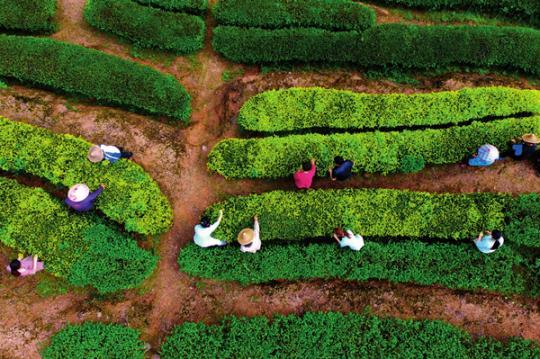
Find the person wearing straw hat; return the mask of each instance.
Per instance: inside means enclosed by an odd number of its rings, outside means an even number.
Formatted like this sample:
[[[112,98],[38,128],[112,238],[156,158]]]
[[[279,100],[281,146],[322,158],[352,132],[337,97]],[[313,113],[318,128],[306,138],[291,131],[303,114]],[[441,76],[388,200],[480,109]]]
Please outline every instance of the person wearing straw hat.
[[[104,184],[100,185],[96,191],[90,192],[89,187],[85,184],[76,184],[69,188],[67,197],[65,200],[66,205],[74,210],[78,212],[85,212],[90,210],[94,207],[94,203],[99,195],[100,195],[105,188]]]
[[[540,138],[539,138],[534,134],[529,133],[522,136],[520,141],[516,143],[512,144],[510,156],[516,160],[531,159],[536,155],[537,146],[540,142]]]
[[[478,153],[468,160],[469,166],[482,167],[489,166],[493,164],[497,160],[501,157],[498,149],[494,146],[490,144],[485,144],[480,146],[477,152]]]
[[[89,150],[87,158],[90,162],[95,163],[100,162],[105,159],[112,163],[114,163],[123,158],[129,159],[134,155],[130,152],[126,152],[119,148],[115,146],[107,145],[93,145]]]
[[[245,253],[255,253],[260,249],[262,244],[260,238],[260,228],[258,218],[257,216],[254,216],[254,229],[248,228],[244,228],[239,234],[237,239],[241,246],[240,250]]]
[[[217,229],[221,222],[223,217],[223,209],[220,209],[218,220],[215,223],[211,224],[210,218],[206,216],[202,217],[200,223],[195,226],[194,229],[195,233],[193,239],[195,244],[203,248],[218,246],[223,246],[227,244],[227,242],[217,239],[212,237],[212,233]]]

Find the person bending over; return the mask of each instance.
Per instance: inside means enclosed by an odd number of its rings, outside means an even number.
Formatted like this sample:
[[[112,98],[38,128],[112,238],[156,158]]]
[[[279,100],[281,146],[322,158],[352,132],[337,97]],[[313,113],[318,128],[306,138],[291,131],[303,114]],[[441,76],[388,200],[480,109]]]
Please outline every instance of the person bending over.
[[[195,243],[199,246],[204,248],[216,246],[223,246],[227,244],[227,242],[217,239],[212,237],[212,233],[217,229],[221,222],[223,217],[223,210],[220,210],[218,219],[215,223],[211,224],[210,220],[206,215],[201,219],[200,223],[195,226],[194,229],[195,233],[193,239]]]
[[[260,228],[258,218],[257,216],[254,216],[254,229],[246,228],[242,230],[239,234],[237,239],[241,246],[240,250],[245,253],[255,253],[260,249],[262,244],[260,238]]]
[[[28,256],[23,259],[21,255],[18,259],[12,260],[6,268],[12,275],[16,277],[33,275],[38,272],[44,269],[44,263],[38,260],[38,255]]]
[[[333,237],[337,242],[340,246],[342,248],[348,247],[352,250],[357,251],[361,249],[364,245],[364,240],[362,236],[358,234],[354,234],[350,229],[343,230],[342,228],[336,228],[334,231]]]
[[[311,159],[311,162],[304,162],[301,169],[300,169],[294,174],[294,178],[295,184],[298,189],[309,189],[312,185],[313,179],[316,173],[315,159]]]
[[[107,160],[112,163],[114,163],[123,158],[129,159],[133,156],[132,152],[123,151],[123,149],[115,146],[101,144],[103,145],[95,145],[91,147],[89,151],[87,156],[88,160],[94,163],[101,162],[103,160]]]
[[[486,233],[482,232],[479,235],[474,241],[475,244],[480,251],[487,254],[492,253],[503,245],[504,239],[501,232],[497,230],[493,230],[492,232],[486,230]]]
[[[96,191],[90,192],[89,187],[85,184],[76,184],[69,189],[67,197],[65,200],[66,205],[78,212],[86,212],[90,210],[94,207],[94,203],[102,192],[106,187],[104,184],[101,184]]]
[[[335,156],[334,161],[335,165],[333,169],[329,169],[329,175],[332,180],[337,180],[342,181],[346,180],[352,176],[352,170],[354,163],[350,160],[345,160],[340,156]]]

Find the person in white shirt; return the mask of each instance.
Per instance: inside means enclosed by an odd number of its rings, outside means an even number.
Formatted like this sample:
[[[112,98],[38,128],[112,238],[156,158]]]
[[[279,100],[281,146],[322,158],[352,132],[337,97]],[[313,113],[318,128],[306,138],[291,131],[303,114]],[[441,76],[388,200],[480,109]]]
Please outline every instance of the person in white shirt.
[[[239,234],[237,239],[241,246],[240,250],[245,253],[255,253],[260,249],[262,244],[260,238],[260,228],[258,218],[257,216],[254,216],[254,229],[246,228],[242,230]]]
[[[194,227],[195,234],[193,239],[195,243],[199,246],[204,248],[216,246],[223,246],[227,244],[227,242],[217,239],[212,237],[212,233],[217,229],[223,217],[223,210],[220,210],[219,217],[217,221],[213,224],[211,224],[210,219],[206,216],[201,219],[201,222]]]
[[[349,247],[352,250],[357,251],[361,249],[364,245],[364,241],[362,236],[358,234],[355,235],[352,231],[348,229],[344,231],[342,228],[335,228],[333,236],[336,241],[337,241],[341,248]]]

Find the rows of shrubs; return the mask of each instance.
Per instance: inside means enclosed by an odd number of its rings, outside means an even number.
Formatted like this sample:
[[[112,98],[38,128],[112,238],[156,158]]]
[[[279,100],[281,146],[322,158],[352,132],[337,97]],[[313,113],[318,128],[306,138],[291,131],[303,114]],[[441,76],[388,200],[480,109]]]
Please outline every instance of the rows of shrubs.
[[[177,54],[188,54],[198,51],[203,47],[206,28],[203,19],[198,16],[185,13],[174,12],[143,5],[133,0],[88,0],[85,7],[84,16],[87,22],[92,26],[101,30],[117,35],[141,48],[155,48],[173,52]]]
[[[440,321],[426,320],[406,320],[391,318],[381,318],[367,314],[326,312],[309,312],[301,316],[291,315],[285,316],[277,315],[270,319],[263,317],[226,317],[217,325],[207,325],[203,323],[185,323],[176,327],[161,348],[161,359],[184,358],[336,358],[340,357],[361,358],[498,358],[531,359],[540,356],[540,348],[537,343],[519,338],[512,338],[504,343],[489,337],[474,338],[463,330]]]
[[[0,29],[33,33],[50,33],[56,31],[56,25],[54,20],[57,6],[55,0],[0,0]]]
[[[9,35],[0,35],[0,76],[11,78],[27,83],[34,84],[73,95],[78,95],[98,100],[102,103],[118,105],[151,114],[165,115],[188,123],[191,114],[190,97],[186,90],[173,76],[163,74],[151,68],[91,49],[50,39]]]
[[[346,133],[328,135],[316,134],[244,139],[224,139],[212,149],[208,159],[208,168],[228,178],[279,178],[292,176],[304,162],[313,157],[317,160],[317,176],[326,176],[328,168],[333,165],[334,156],[341,156],[354,161],[353,173],[374,173],[415,172],[421,170],[426,165],[458,163],[470,155],[480,146],[486,143],[491,143],[503,151],[507,149],[510,140],[526,133],[540,133],[540,116],[522,118],[498,120],[485,123],[481,122],[473,122],[468,125],[442,129],[405,130],[400,132],[369,132],[350,134]]]
[[[228,26],[218,26],[213,31],[213,48],[229,60],[248,64],[298,62],[349,63],[371,68],[378,68],[391,66],[406,69],[444,69],[451,66],[494,67],[521,71],[535,75],[540,74],[540,32],[534,29],[511,27],[481,26],[422,26],[399,24],[382,24],[368,29],[360,33],[355,31],[336,32],[312,28],[287,28],[274,30]]]
[[[332,30],[353,30],[362,31],[375,25],[376,15],[374,10],[365,6],[349,0],[335,0],[330,2],[322,0],[291,0],[287,1],[279,0],[219,0],[212,10],[214,16],[219,24],[243,27],[254,27],[270,29],[276,29],[294,27],[311,27]]]
[[[430,10],[460,10],[484,12],[497,15],[501,15],[515,20],[527,22],[534,26],[540,26],[540,2],[533,0],[518,1],[512,0],[370,0],[371,3],[386,5],[391,5]]]
[[[381,129],[403,127],[448,125],[462,123],[477,119],[501,117],[525,113],[540,113],[540,91],[532,90],[522,90],[504,87],[490,87],[468,88],[456,91],[414,94],[378,94],[356,93],[352,91],[320,88],[316,87],[306,88],[295,87],[287,89],[272,90],[261,93],[247,100],[242,107],[238,116],[238,124],[242,130],[269,133],[317,128],[354,129]]]
[[[158,257],[138,247],[136,241],[122,233],[93,214],[78,214],[68,211],[67,207],[40,188],[32,188],[21,185],[13,180],[0,177],[0,242],[20,252],[38,256],[45,264],[45,270],[52,274],[67,279],[69,283],[75,286],[91,286],[101,293],[109,293],[136,287],[154,271]]]
[[[96,207],[109,218],[124,225],[126,230],[146,234],[157,234],[167,231],[172,223],[172,210],[168,201],[155,181],[136,163],[126,160],[121,160],[112,165],[107,161],[92,163],[85,158],[92,144],[80,138],[69,135],[59,135],[48,130],[0,117],[0,169],[7,171],[27,173],[43,178],[56,185],[68,187],[77,183],[85,183],[92,189],[96,189],[102,183],[108,186],[96,202]]]
[[[184,12],[199,15],[204,15],[208,8],[208,0],[135,0],[141,4],[172,11],[180,12]]]

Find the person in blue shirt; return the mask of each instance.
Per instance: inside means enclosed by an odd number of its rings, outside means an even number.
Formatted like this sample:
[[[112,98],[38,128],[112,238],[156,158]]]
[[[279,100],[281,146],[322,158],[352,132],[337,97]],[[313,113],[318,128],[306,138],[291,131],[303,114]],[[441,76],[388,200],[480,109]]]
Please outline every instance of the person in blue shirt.
[[[486,233],[482,232],[479,235],[474,241],[475,244],[480,251],[487,254],[492,253],[503,245],[504,239],[501,232],[497,230],[493,230],[492,232],[486,230]]]
[[[354,164],[352,160],[345,160],[340,156],[335,156],[334,161],[335,165],[333,169],[329,169],[329,175],[332,180],[337,180],[342,181],[346,180],[352,176],[352,168]]]

